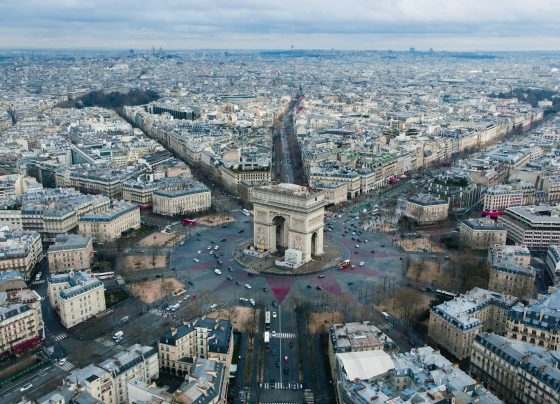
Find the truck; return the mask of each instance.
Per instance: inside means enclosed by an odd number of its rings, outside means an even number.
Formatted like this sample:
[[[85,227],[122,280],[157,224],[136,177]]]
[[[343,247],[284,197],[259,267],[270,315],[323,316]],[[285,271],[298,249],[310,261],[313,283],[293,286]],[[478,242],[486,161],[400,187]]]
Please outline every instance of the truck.
[[[122,338],[124,334],[123,331],[117,331],[115,334],[114,332],[113,339],[117,340]]]
[[[180,306],[180,303],[175,303],[177,304],[174,304],[168,307],[168,310],[173,312],[177,310]]]
[[[267,349],[270,348],[270,333],[269,331],[265,331],[264,336],[264,340],[265,346]]]
[[[348,259],[343,261],[338,264],[338,268],[342,270],[343,269],[350,267],[351,263],[352,262]]]

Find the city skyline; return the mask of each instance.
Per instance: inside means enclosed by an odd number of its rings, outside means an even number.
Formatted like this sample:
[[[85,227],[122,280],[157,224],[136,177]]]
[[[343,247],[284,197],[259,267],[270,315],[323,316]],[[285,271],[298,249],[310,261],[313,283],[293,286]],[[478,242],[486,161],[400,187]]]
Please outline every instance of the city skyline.
[[[480,0],[470,2],[430,0],[412,1],[408,0],[371,2],[354,0],[340,4],[333,2],[307,1],[303,4],[292,0],[281,2],[241,0],[233,2],[220,0],[201,3],[189,1],[167,1],[164,8],[159,5],[122,1],[117,4],[101,0],[91,2],[50,0],[39,2],[31,0],[15,3],[0,1],[0,34],[5,48],[87,48],[106,49],[159,47],[177,49],[213,48],[222,49],[289,49],[292,45],[296,48],[356,50],[406,50],[410,48],[458,51],[495,51],[560,50],[560,30],[556,23],[560,16],[560,5],[551,1],[544,1],[534,4],[522,1],[496,1],[489,4]]]

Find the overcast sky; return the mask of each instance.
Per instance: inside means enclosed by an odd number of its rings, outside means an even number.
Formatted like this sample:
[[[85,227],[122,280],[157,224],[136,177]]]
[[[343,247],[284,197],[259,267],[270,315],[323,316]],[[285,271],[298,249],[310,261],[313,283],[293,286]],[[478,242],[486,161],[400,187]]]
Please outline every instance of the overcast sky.
[[[274,0],[8,0],[0,0],[0,47],[65,48],[150,48],[154,45],[168,49],[220,48],[241,49],[269,48],[286,49],[292,45],[296,48],[351,49],[426,49],[431,47],[437,50],[560,50],[560,0]]]

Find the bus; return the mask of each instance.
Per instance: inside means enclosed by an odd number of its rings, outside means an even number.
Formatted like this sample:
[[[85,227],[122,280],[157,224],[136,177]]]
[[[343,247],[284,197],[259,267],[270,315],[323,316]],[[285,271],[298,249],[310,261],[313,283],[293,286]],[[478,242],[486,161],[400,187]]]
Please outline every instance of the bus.
[[[99,272],[97,273],[92,273],[95,277],[101,280],[112,279],[114,278],[114,272]]]
[[[266,311],[265,314],[265,329],[269,330],[270,328],[270,321],[271,315],[270,311]]]
[[[444,299],[449,300],[453,299],[458,296],[454,293],[441,289],[437,289],[436,292],[436,296],[441,299]]]
[[[249,215],[251,214],[249,210],[245,209],[242,209],[243,214],[247,216],[251,216]]]
[[[193,226],[193,227],[197,225],[197,223],[196,219],[190,219],[186,217],[182,219],[182,222],[183,226],[189,225],[187,226]]]

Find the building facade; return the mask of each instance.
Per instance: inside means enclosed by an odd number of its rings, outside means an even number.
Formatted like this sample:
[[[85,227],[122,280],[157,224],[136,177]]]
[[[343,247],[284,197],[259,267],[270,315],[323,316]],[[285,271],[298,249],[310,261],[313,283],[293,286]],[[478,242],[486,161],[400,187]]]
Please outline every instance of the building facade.
[[[49,276],[47,290],[49,302],[55,311],[59,316],[62,324],[67,328],[72,327],[106,310],[106,305],[104,292],[105,288],[102,282],[89,272],[77,272],[71,271],[67,273],[57,274]]]
[[[531,256],[527,247],[517,246],[496,245],[489,248],[487,263],[489,267],[489,282],[488,289],[501,293],[515,296],[523,300],[527,300],[532,297],[536,271],[531,265]]]
[[[153,197],[153,212],[159,214],[167,216],[172,216],[204,211],[208,210],[211,206],[211,194],[209,189],[204,185],[200,183],[196,183],[192,182],[191,186],[176,190],[163,190],[154,192]]]
[[[0,231],[0,272],[19,272],[24,279],[29,280],[35,267],[44,257],[41,237],[38,232],[32,231],[17,230],[13,232],[6,228]]]
[[[119,202],[113,204],[111,208],[107,211],[95,214],[90,214],[82,216],[79,221],[79,233],[91,237],[94,242],[108,242],[113,241],[121,237],[123,233],[140,227],[140,211],[137,206],[126,202]]]
[[[41,344],[44,338],[44,326],[41,305],[41,298],[35,291],[28,289],[19,289],[0,294],[0,359],[10,355],[17,356]]]
[[[557,352],[549,351],[543,348],[538,349],[529,344],[517,341],[492,333],[481,332],[474,339],[470,364],[470,374],[498,395],[504,402],[522,404],[551,404],[560,402],[560,371],[558,367],[559,356]]]
[[[436,343],[444,348],[456,358],[462,360],[470,356],[472,343],[476,334],[484,330],[490,330],[502,334],[506,332],[507,312],[519,299],[481,288],[475,288],[465,294],[452,300],[433,307],[430,312],[428,336]]]
[[[507,231],[501,224],[497,224],[493,219],[465,219],[459,223],[459,236],[461,244],[466,247],[473,249],[485,249],[495,245],[506,245]]]
[[[418,224],[424,225],[425,224],[430,224],[446,220],[449,212],[449,202],[439,199],[427,194],[420,194],[408,198],[405,205],[405,216]]]
[[[88,236],[84,236],[76,234],[62,234],[55,237],[55,243],[49,246],[47,253],[49,265],[49,272],[54,273],[67,272],[71,270],[84,271],[90,269],[93,261],[93,247],[92,238]]]
[[[158,345],[160,370],[165,373],[181,377],[187,375],[192,369],[193,360],[197,358],[210,359],[223,363],[226,368],[225,374],[228,379],[233,347],[233,331],[231,323],[227,320],[196,317],[191,320],[173,328],[159,339]]]

